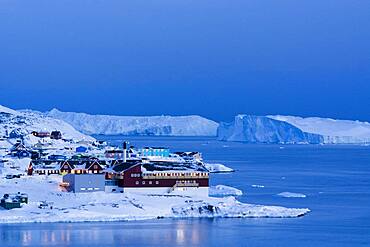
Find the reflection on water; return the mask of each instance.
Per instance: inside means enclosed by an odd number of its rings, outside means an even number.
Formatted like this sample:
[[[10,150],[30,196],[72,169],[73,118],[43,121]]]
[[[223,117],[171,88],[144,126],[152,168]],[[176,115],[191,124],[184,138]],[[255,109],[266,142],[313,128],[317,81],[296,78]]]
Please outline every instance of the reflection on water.
[[[92,223],[67,223],[4,225],[0,225],[0,238],[1,246],[67,246],[71,245],[76,246],[85,245],[90,246],[103,244],[107,245],[130,245],[137,244],[170,246],[175,244],[182,246],[199,246],[204,239],[205,234],[202,235],[204,224],[212,224],[212,220],[174,220],[158,220],[139,222]]]

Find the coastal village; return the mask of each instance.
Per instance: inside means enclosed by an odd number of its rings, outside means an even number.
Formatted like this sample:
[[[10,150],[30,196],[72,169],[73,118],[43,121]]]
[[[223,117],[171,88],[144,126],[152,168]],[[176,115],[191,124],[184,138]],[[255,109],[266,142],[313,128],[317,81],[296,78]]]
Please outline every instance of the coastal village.
[[[10,167],[10,173],[1,175],[6,179],[15,179],[25,176],[59,175],[60,179],[59,188],[62,192],[81,193],[89,193],[102,191],[106,193],[120,193],[129,192],[151,194],[162,194],[181,193],[191,195],[197,195],[208,196],[209,180],[209,172],[203,163],[202,156],[199,152],[181,152],[171,153],[168,148],[160,147],[148,147],[138,148],[130,146],[127,142],[123,142],[121,147],[110,147],[103,141],[88,141],[84,140],[75,142],[71,140],[64,139],[60,131],[56,130],[51,132],[32,131],[31,135],[38,141],[33,145],[27,145],[23,142],[24,137],[13,132],[7,136],[3,136],[1,141],[9,144],[10,148],[1,148],[4,154],[0,161],[1,168]],[[1,200],[1,207],[8,209],[21,207],[21,203],[28,203],[28,197],[25,201],[26,195],[19,196],[6,193]],[[14,165],[14,159],[23,159],[30,162],[23,171]],[[60,143],[57,147],[53,143]]]
[[[212,184],[212,173],[230,172],[234,170],[220,163],[210,163],[196,150],[171,150],[167,147],[140,146],[122,141],[117,147],[80,132],[64,121],[46,116],[42,113],[27,110],[17,111],[0,106],[0,223],[53,222],[116,221],[161,218],[195,217],[298,217],[307,214],[310,210],[306,208],[292,208],[247,204],[236,199],[244,193],[236,188],[221,184]]]

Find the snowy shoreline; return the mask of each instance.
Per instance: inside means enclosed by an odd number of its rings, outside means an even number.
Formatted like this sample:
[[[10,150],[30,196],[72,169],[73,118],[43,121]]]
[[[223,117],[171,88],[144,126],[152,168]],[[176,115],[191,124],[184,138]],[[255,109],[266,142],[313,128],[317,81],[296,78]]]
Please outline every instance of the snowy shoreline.
[[[288,208],[277,206],[269,206],[248,204],[237,201],[233,196],[221,197],[213,197],[189,196],[177,193],[171,193],[167,195],[151,195],[124,193],[107,193],[103,192],[81,193],[72,193],[62,192],[57,188],[60,181],[60,175],[25,176],[18,179],[6,180],[2,179],[0,183],[0,193],[16,193],[18,192],[27,193],[29,197],[29,204],[24,204],[21,208],[9,210],[0,210],[0,224],[75,222],[103,222],[144,220],[166,218],[291,218],[303,216],[311,211],[306,208]],[[53,202],[53,208],[41,209],[38,207],[41,201]],[[218,188],[225,189],[224,185]],[[26,186],[32,183],[32,187]]]

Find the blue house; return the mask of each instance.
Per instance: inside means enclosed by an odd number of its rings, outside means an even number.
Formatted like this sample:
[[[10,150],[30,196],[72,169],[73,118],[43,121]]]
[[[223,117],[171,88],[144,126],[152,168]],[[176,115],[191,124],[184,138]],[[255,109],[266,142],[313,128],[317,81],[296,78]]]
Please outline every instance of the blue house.
[[[144,148],[138,149],[138,153],[139,152],[141,156],[147,157],[148,156],[165,157],[169,157],[170,153],[170,150],[168,148],[158,147],[146,147]]]
[[[88,148],[83,146],[80,146],[76,148],[76,152],[79,153],[83,153],[87,152]]]
[[[21,131],[19,130],[14,130],[10,132],[9,137],[10,138],[16,138],[14,139],[19,138],[23,138],[23,135]]]
[[[19,142],[15,144],[14,144],[12,148],[10,149],[11,153],[11,156],[21,158],[29,157],[31,156],[31,152],[21,143]]]

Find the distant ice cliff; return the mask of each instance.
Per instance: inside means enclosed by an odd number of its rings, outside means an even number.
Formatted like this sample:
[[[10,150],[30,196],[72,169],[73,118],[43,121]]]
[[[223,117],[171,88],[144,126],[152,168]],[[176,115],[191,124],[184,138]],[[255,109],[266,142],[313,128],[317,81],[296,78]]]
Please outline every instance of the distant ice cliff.
[[[337,120],[325,118],[305,118],[289,116],[264,116],[242,115],[238,115],[232,123],[221,123],[218,130],[218,139],[224,141],[236,141],[250,143],[279,143],[334,144],[361,144],[370,143],[370,124],[366,122],[343,120]]]
[[[328,118],[324,118],[312,117],[306,118],[290,116],[284,116],[279,115],[275,116],[267,116],[270,118],[288,123],[306,132],[318,134],[323,137],[323,143],[332,144],[353,144],[370,143],[370,123],[366,122],[355,121],[347,120],[337,120]]]
[[[238,115],[232,123],[221,123],[218,130],[218,139],[224,141],[234,141],[252,143],[295,143],[318,144],[323,142],[323,136],[305,132],[291,124],[264,116],[242,115]]]
[[[66,112],[62,112],[56,109],[47,112],[47,116],[63,120],[71,125],[78,130],[86,134],[97,134],[114,135],[118,134],[129,135],[142,135],[165,136],[216,136],[217,133],[218,123],[196,115],[188,116],[151,116],[147,117],[139,116],[120,116],[98,115],[91,115],[83,113]]]

